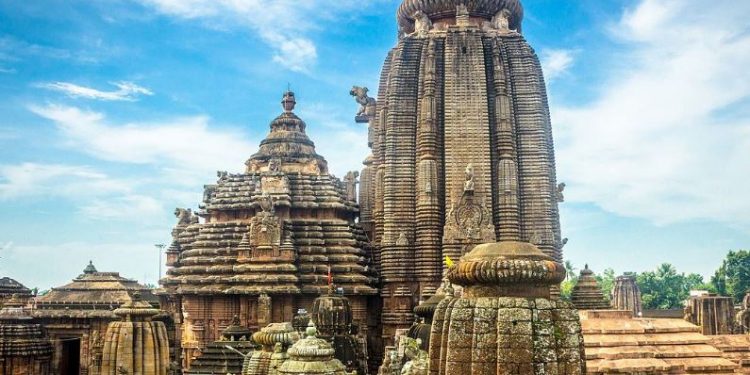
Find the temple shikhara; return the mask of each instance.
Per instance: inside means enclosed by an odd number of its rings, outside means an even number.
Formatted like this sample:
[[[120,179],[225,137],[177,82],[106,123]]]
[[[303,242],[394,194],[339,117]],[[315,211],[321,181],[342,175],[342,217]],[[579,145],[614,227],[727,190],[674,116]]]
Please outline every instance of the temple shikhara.
[[[522,34],[524,13],[521,0],[403,0],[397,10],[398,41],[385,57],[376,94],[371,98],[367,87],[354,86],[350,92],[360,107],[353,120],[367,126],[369,154],[361,171],[349,171],[342,179],[334,176],[307,133],[307,124],[294,111],[306,104],[289,89],[281,95],[281,113],[270,121],[269,132],[238,174],[219,171],[215,179],[207,177],[202,201],[192,208],[177,208],[171,243],[166,249],[167,274],[153,290],[113,272],[98,272],[92,262],[70,283],[39,297],[14,279],[0,278],[0,374],[44,374],[207,374],[262,375],[283,374],[475,375],[510,374],[721,374],[750,373],[750,336],[736,334],[750,323],[750,301],[736,314],[731,299],[712,295],[691,297],[683,316],[653,317],[642,310],[640,292],[632,273],[618,277],[611,293],[603,290],[588,266],[581,272],[569,303],[560,297],[560,283],[566,278],[558,204],[562,203],[565,184],[557,181],[551,121],[543,72],[537,55]]]

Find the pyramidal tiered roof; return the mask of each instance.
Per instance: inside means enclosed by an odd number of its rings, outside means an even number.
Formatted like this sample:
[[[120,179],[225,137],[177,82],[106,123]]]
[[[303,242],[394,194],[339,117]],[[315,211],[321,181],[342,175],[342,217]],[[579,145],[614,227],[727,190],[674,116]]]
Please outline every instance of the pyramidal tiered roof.
[[[37,308],[34,315],[38,317],[92,317],[117,318],[112,310],[121,306],[121,304],[132,302],[134,294],[139,294],[143,300],[154,306],[158,305],[158,298],[154,296],[151,290],[134,280],[125,278],[114,272],[98,272],[90,261],[83,273],[70,283],[59,287],[52,288],[50,292],[36,300]]]
[[[368,264],[370,257],[366,234],[355,221],[358,205],[342,181],[329,174],[326,160],[316,153],[314,144],[305,133],[306,124],[293,111],[296,104],[295,94],[288,90],[282,99],[283,113],[271,122],[269,135],[261,142],[259,151],[248,159],[244,173],[236,174],[220,172],[216,184],[207,186],[199,215],[205,219],[201,224],[188,210],[178,210],[179,223],[173,232],[174,242],[170,249],[173,255],[167,277],[163,281],[166,288],[178,294],[242,294],[257,295],[263,292],[270,294],[318,294],[326,292],[329,267],[336,284],[347,294],[376,294]]]
[[[594,275],[593,271],[588,268],[588,264],[581,272],[576,284],[573,288],[571,295],[571,300],[576,309],[583,310],[606,309],[610,309],[610,304],[605,298],[603,292],[598,283]]]

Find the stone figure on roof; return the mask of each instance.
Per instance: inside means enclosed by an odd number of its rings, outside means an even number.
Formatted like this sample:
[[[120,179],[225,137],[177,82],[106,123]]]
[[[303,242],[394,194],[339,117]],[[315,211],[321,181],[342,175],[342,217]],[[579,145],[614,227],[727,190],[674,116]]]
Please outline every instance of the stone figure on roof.
[[[428,16],[423,11],[419,10],[413,14],[414,22],[414,34],[419,35],[424,35],[428,33],[432,28],[432,23]]]
[[[176,208],[174,214],[178,219],[178,225],[187,225],[191,224],[192,216],[192,209]]]
[[[492,20],[492,24],[494,28],[500,31],[510,31],[510,22],[511,12],[507,9],[503,9],[494,16]]]
[[[556,190],[556,197],[557,201],[561,203],[564,202],[564,195],[563,193],[566,187],[566,185],[563,181],[563,183],[559,183]]]
[[[354,85],[350,91],[350,95],[354,97],[356,102],[361,105],[355,117],[356,121],[364,123],[368,121],[375,116],[376,108],[376,99],[368,96],[369,89],[366,87],[361,87]]]

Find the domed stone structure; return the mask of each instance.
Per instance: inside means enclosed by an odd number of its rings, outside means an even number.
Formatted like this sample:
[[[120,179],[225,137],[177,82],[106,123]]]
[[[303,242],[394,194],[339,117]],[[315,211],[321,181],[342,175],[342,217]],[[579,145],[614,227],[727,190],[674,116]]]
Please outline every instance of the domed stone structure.
[[[178,328],[187,368],[194,353],[216,340],[235,315],[239,316],[241,325],[255,331],[272,322],[289,322],[298,308],[310,309],[314,299],[328,291],[328,273],[351,303],[351,319],[366,331],[368,300],[378,294],[370,265],[371,253],[365,233],[356,221],[358,207],[351,188],[356,179],[343,182],[329,173],[326,160],[316,153],[314,144],[305,133],[307,126],[294,112],[296,101],[295,94],[290,91],[285,93],[282,100],[283,112],[270,123],[270,131],[257,152],[246,161],[244,173],[234,174],[220,172],[216,184],[206,186],[203,204],[197,216],[189,209],[177,209],[178,224],[173,232],[174,242],[168,251],[168,275],[162,280],[167,308],[177,316],[185,318]]]
[[[284,362],[281,366],[278,373],[282,375],[348,375],[344,366],[338,359],[334,358],[335,351],[329,343],[325,340],[317,337],[317,331],[312,323],[306,330],[306,337],[300,340],[291,347],[288,351],[289,359]]]
[[[579,310],[585,310],[610,309],[610,303],[605,298],[603,292],[596,279],[592,270],[588,269],[588,264],[586,264],[584,269],[581,271],[575,286],[573,288],[571,295],[571,301],[574,307]]]
[[[373,152],[361,176],[366,180],[362,212],[368,212],[370,233],[382,279],[382,311],[383,337],[393,337],[397,330],[410,328],[418,296],[434,294],[442,279],[445,258],[458,259],[476,245],[501,241],[530,242],[557,262],[563,261],[558,208],[564,186],[556,181],[554,150],[545,83],[538,57],[520,32],[523,12],[520,0],[403,0],[398,11],[400,38],[383,63],[377,99],[367,97],[367,89],[354,87],[352,93],[363,107],[360,112],[369,114],[369,142]],[[558,294],[558,286],[552,285],[553,294]]]
[[[279,368],[289,357],[287,350],[290,346],[299,341],[300,337],[298,333],[290,323],[273,323],[255,333],[252,338],[254,342],[262,346],[262,350],[256,350],[249,356],[247,356],[243,365],[242,375],[275,375],[279,373]]]
[[[430,374],[455,374],[489,375],[497,374],[585,374],[585,357],[578,313],[566,301],[550,300],[550,286],[560,283],[565,277],[564,266],[529,243],[515,242],[502,242],[480,245],[462,258],[458,265],[448,270],[448,280],[464,287],[463,295],[458,298],[446,298],[437,306],[432,327],[430,346]]]
[[[17,295],[6,300],[5,304],[0,311],[0,374],[51,374],[52,346],[49,339],[41,325],[35,322],[25,307],[25,298]]]
[[[152,320],[160,311],[152,307],[150,303],[140,300],[140,296],[136,292],[132,300],[115,309],[114,313],[121,318],[121,321],[110,323],[105,336],[102,357],[100,374],[107,375],[137,374],[142,375],[166,375],[170,365],[169,346],[166,327],[163,322]]]
[[[368,369],[366,356],[367,350],[365,341],[357,338],[357,328],[352,322],[352,312],[350,304],[346,297],[335,294],[332,284],[328,294],[321,296],[314,301],[311,317],[311,321],[315,326],[318,332],[317,336],[331,342],[335,352],[335,357],[343,363],[348,371],[356,371],[361,374],[366,374]]]

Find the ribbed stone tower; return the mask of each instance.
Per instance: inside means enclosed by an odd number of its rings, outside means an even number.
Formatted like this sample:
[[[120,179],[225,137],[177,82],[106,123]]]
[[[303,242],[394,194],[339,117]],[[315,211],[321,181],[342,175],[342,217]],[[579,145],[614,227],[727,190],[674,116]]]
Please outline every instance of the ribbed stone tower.
[[[451,282],[464,287],[463,295],[458,298],[447,297],[440,302],[434,314],[430,342],[430,374],[439,375],[468,374],[479,375],[524,374],[549,374],[562,375],[585,374],[585,359],[581,326],[577,312],[566,301],[550,299],[550,287],[564,280],[565,272],[563,265],[544,254],[533,244],[521,242],[507,241],[496,243],[479,245],[461,259],[458,265],[448,269],[448,277]]]
[[[360,195],[372,198],[361,207],[373,221],[372,242],[379,250],[379,265],[383,280],[383,311],[384,337],[391,337],[397,328],[408,328],[412,321],[412,310],[420,295],[433,295],[442,278],[444,256],[457,259],[478,244],[500,241],[522,241],[532,243],[557,262],[562,260],[558,205],[561,195],[556,181],[552,134],[544,79],[538,58],[520,32],[523,11],[520,0],[404,0],[398,10],[399,42],[387,56],[382,71],[376,104],[357,96],[369,120],[372,157],[368,159],[363,178],[371,192]]]
[[[169,345],[166,328],[163,322],[151,320],[160,312],[147,302],[143,301],[136,295],[133,300],[124,304],[113,312],[123,320],[110,323],[105,336],[100,375],[119,375],[123,374],[146,375],[166,375],[170,364],[169,351]]]
[[[612,305],[615,310],[625,310],[633,312],[633,316],[638,317],[642,316],[642,304],[641,293],[636,281],[636,275],[632,273],[626,273],[617,277],[616,277],[612,292]]]

